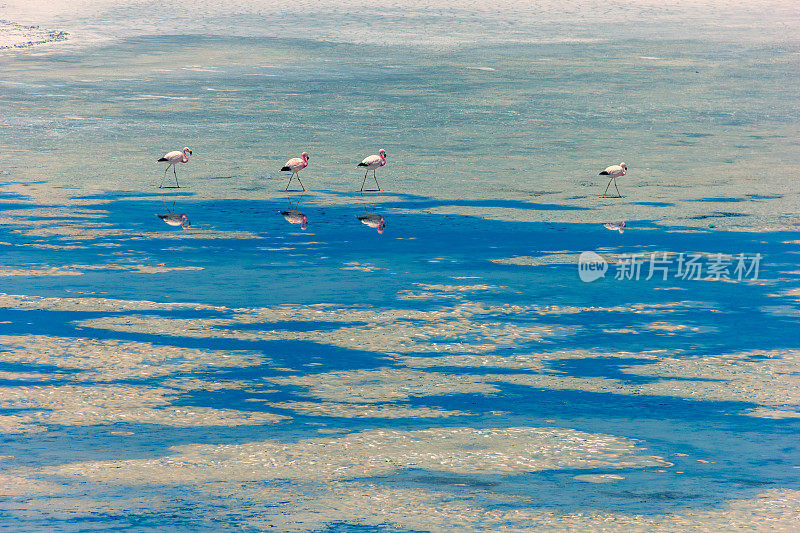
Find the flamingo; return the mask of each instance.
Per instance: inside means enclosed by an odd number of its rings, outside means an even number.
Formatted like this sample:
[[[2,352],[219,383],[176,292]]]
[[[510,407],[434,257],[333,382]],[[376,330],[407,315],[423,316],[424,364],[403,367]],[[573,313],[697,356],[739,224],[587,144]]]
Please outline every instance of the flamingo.
[[[384,149],[380,149],[377,155],[371,155],[362,160],[363,161],[357,165],[360,167],[366,167],[365,176],[362,185],[361,192],[364,192],[364,187],[369,170],[373,170],[373,176],[375,180],[377,188],[377,191],[367,191],[370,192],[376,192],[381,190],[376,178],[375,169],[382,167],[386,164],[386,153]]]
[[[176,180],[176,187],[179,188],[175,166],[179,163],[188,163],[188,155],[192,155],[192,150],[185,146],[182,151],[173,151],[166,154],[157,161],[160,162],[167,162],[169,163],[165,170],[164,176],[161,183],[160,188],[164,188],[164,182],[168,169],[172,166],[174,175]]]
[[[627,171],[627,164],[623,162],[618,165],[613,165],[606,168],[606,169],[599,173],[599,175],[606,175],[610,176],[610,179],[606,189],[604,192],[603,197],[604,199],[606,197],[606,193],[613,180],[619,198],[623,198],[619,192],[616,182],[616,178],[622,176],[626,175]]]
[[[308,166],[309,157],[307,152],[303,152],[300,158],[294,158],[287,161],[280,171],[290,171],[291,173],[290,179],[285,190],[286,192],[296,174],[303,190],[306,191],[299,177],[299,171],[300,171]]]

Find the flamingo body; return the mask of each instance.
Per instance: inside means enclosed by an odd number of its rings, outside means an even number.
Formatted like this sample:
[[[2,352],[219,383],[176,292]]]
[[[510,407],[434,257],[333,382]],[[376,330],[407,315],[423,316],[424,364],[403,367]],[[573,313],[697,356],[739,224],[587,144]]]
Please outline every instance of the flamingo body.
[[[168,162],[171,164],[184,163],[188,162],[188,158],[183,151],[173,151],[166,154],[157,161],[160,162]]]
[[[626,175],[627,171],[627,165],[623,162],[619,165],[613,165],[608,167],[604,170],[599,173],[599,175],[607,175],[612,177],[612,179],[618,177]]]
[[[384,149],[380,149],[378,154],[369,156],[362,160],[363,161],[357,165],[361,167],[365,167],[369,170],[373,170],[381,167],[386,164],[386,153]]]

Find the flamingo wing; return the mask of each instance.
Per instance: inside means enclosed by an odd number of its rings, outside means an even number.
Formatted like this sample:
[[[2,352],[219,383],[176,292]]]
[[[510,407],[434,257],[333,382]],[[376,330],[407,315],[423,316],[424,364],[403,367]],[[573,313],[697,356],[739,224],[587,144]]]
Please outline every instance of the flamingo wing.
[[[622,174],[623,170],[622,166],[617,165],[613,165],[608,167],[602,172],[601,171],[601,175],[608,175],[617,176]]]
[[[171,151],[163,156],[159,161],[167,161],[171,163],[180,162],[183,158],[184,154],[180,151]]]
[[[286,162],[284,166],[281,170],[288,170],[295,171],[304,168],[304,161],[300,158],[292,158]]]
[[[362,162],[357,166],[375,167],[380,166],[381,159],[379,155],[371,155],[362,160]]]

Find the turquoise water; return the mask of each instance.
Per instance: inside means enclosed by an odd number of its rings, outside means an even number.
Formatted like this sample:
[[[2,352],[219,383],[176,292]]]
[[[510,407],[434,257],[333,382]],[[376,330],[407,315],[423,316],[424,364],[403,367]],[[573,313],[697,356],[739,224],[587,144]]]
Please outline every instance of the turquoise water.
[[[151,2],[9,3],[1,8],[0,91],[0,250],[0,523],[9,530],[334,531],[792,530],[798,525],[798,315],[797,216],[798,16],[784,4],[627,3],[554,5],[308,3],[284,11],[256,3],[181,3],[167,17]],[[694,254],[706,270],[718,253],[729,263],[724,279],[682,279],[678,254]],[[383,192],[360,195],[359,160],[385,147],[389,163],[377,173]],[[194,153],[178,170],[182,189],[159,190],[162,153],[185,146]],[[285,193],[284,161],[308,150],[311,164],[301,174],[308,193]],[[578,256],[594,250],[608,262],[605,277],[587,284],[578,277]],[[630,170],[618,183],[623,198],[603,198],[602,167],[625,160]],[[617,279],[630,253],[642,259],[640,279]],[[735,275],[737,255],[760,258],[758,274]],[[647,279],[653,253],[670,253],[667,273]],[[383,234],[356,218],[370,212],[386,218]],[[278,213],[290,208],[308,216],[305,231]],[[155,215],[187,214],[187,229],[167,225]],[[754,17],[771,31],[751,31]],[[624,233],[605,226],[624,221]]]

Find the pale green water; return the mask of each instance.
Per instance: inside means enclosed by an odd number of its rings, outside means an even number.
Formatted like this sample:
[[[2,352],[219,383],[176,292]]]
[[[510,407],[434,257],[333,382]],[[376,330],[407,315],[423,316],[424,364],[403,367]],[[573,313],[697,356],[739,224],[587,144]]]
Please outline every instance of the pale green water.
[[[286,13],[235,2],[229,10],[203,3],[175,7],[161,26],[145,23],[158,9],[145,2],[62,15],[36,15],[75,33],[74,42],[4,56],[4,135],[0,149],[6,169],[21,180],[84,187],[145,189],[159,180],[154,158],[188,144],[197,152],[187,172],[196,191],[209,197],[261,197],[279,188],[278,167],[304,150],[310,151],[309,186],[317,190],[353,190],[359,179],[354,164],[383,146],[392,164],[385,171],[394,191],[449,197],[530,199],[545,194],[549,202],[594,206],[604,184],[596,175],[601,168],[625,160],[632,171],[623,181],[630,200],[673,203],[716,196],[779,195],[784,199],[748,204],[744,210],[773,220],[798,205],[791,178],[800,164],[797,131],[800,48],[793,29],[798,15],[783,4],[709,7],[691,2],[669,6],[613,4],[600,11],[591,2],[561,9],[545,4],[536,9],[521,4],[497,9],[450,5],[404,10],[398,7],[332,3],[314,8],[300,5]],[[696,212],[696,204],[684,203],[658,214],[671,221]],[[615,204],[620,219],[643,217],[634,206]],[[761,31],[749,31],[748,19],[758,18]],[[358,33],[354,21],[362,21],[370,28]]]

